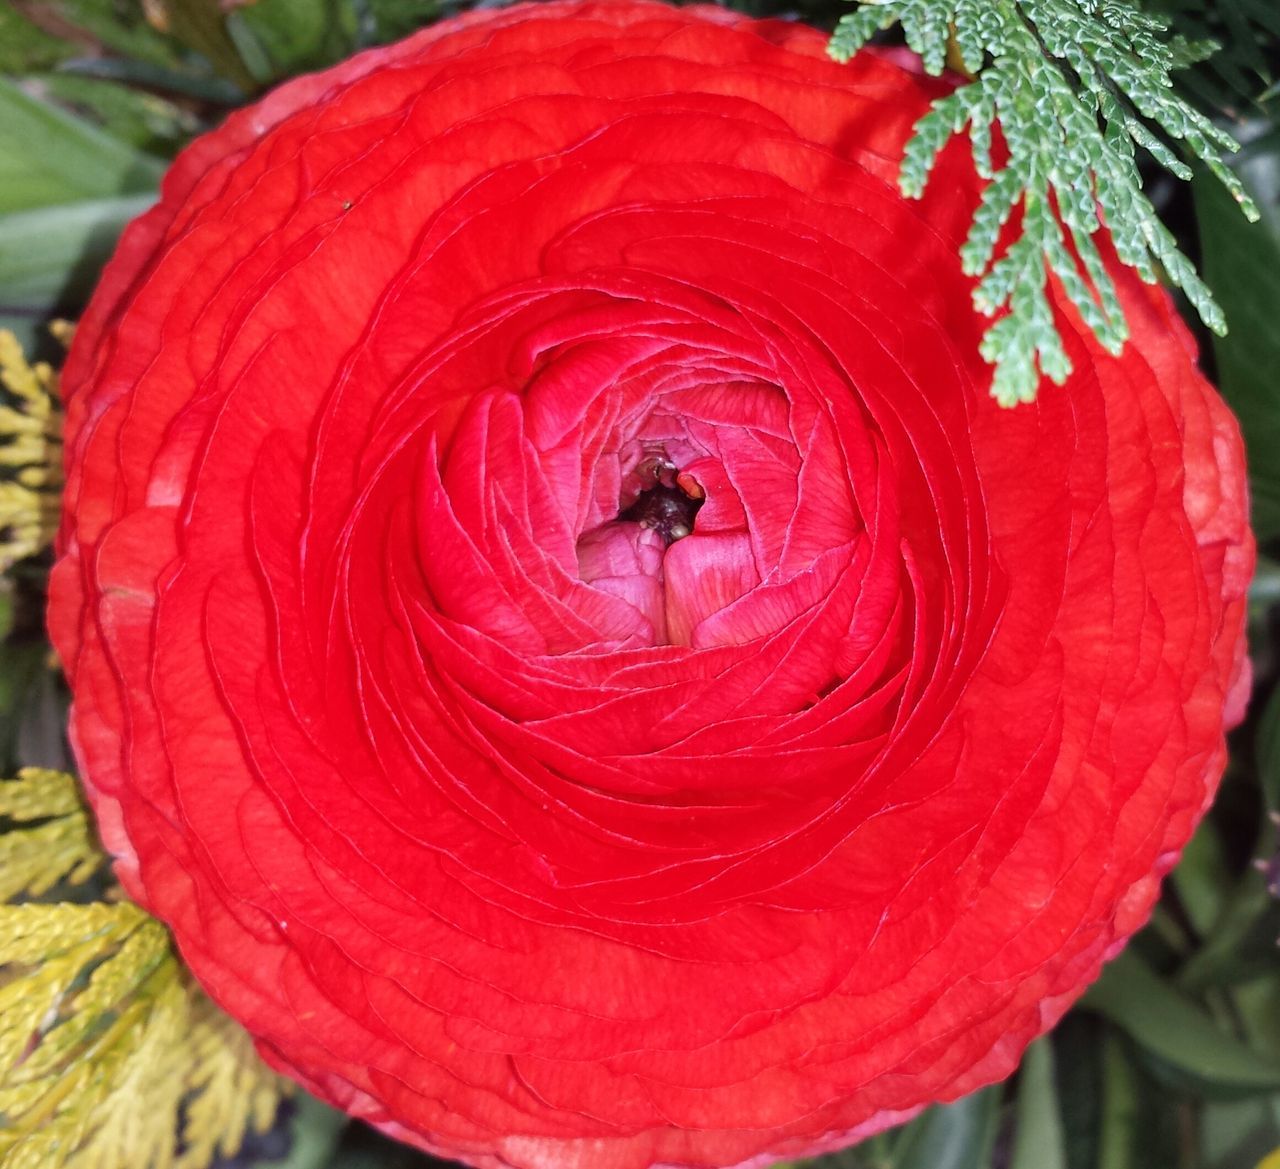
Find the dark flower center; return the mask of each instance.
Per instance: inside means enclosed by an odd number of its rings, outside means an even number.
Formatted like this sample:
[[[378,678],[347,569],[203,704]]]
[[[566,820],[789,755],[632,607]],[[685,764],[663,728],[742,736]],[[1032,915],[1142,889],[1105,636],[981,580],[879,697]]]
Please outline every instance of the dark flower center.
[[[657,531],[667,547],[692,533],[696,514],[705,500],[699,486],[687,476],[679,475],[674,465],[664,459],[649,459],[636,470],[646,479],[652,479],[652,485],[642,489],[633,501],[619,512],[617,521],[638,523],[640,527]]]

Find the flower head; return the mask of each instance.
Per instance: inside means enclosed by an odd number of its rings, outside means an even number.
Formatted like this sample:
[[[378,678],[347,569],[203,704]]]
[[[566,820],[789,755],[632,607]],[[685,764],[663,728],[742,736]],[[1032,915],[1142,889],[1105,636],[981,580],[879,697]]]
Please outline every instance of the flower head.
[[[704,9],[558,1],[470,15],[284,87],[187,150],[168,177],[160,205],[130,228],[78,333],[67,369],[68,499],[49,621],[75,690],[74,741],[108,843],[129,892],[170,923],[190,967],[276,1063],[321,1095],[397,1134],[478,1166],[707,1169],[834,1148],[1006,1074],[1140,924],[1214,787],[1243,683],[1242,600],[1252,560],[1235,423],[1200,375],[1168,298],[1115,269],[1135,341],[1117,360],[1064,313],[1074,378],[1014,413],[992,404],[957,246],[981,187],[960,153],[948,152],[923,203],[906,202],[892,185],[904,140],[938,88],[886,54],[833,65],[816,31]]]

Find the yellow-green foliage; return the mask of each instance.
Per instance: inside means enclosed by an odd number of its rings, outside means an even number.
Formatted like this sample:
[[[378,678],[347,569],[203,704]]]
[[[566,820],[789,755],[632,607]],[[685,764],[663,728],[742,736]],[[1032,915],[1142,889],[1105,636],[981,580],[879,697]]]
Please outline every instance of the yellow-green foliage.
[[[249,1130],[263,1131],[274,1119],[284,1085],[258,1059],[246,1034],[200,992],[177,960],[164,927],[138,907],[111,894],[105,900],[40,902],[32,897],[83,882],[103,868],[106,859],[95,844],[73,778],[58,772],[27,768],[14,780],[0,781],[0,889],[8,903],[0,906],[0,1169],[202,1169],[215,1157],[235,1154]]]
[[[9,821],[13,828],[0,834],[0,901],[10,901],[21,894],[42,895],[64,878],[75,885],[85,880],[101,867],[104,860],[90,833],[86,817],[73,778],[60,772],[26,769],[14,780],[0,784],[0,818]]]
[[[51,542],[58,520],[62,482],[61,457],[61,414],[56,401],[56,374],[47,363],[28,364],[13,333],[0,329],[0,527],[0,573],[19,560],[38,552]]]

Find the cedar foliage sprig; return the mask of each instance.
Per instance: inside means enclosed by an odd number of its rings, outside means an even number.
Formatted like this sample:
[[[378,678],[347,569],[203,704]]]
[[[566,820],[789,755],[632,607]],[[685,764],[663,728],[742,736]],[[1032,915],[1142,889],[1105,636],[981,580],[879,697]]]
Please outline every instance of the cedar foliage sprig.
[[[1121,0],[876,0],[841,18],[828,48],[836,60],[847,60],[878,32],[900,23],[909,46],[920,55],[929,74],[941,74],[951,49],[975,79],[938,100],[917,125],[901,166],[900,186],[912,198],[921,195],[936,157],[952,136],[968,128],[976,168],[988,183],[960,256],[966,274],[981,277],[974,291],[975,306],[990,317],[1009,310],[986,331],[981,353],[995,368],[991,392],[1003,406],[1033,399],[1042,374],[1060,384],[1072,370],[1047,296],[1052,273],[1086,324],[1110,352],[1118,353],[1129,335],[1116,292],[1093,238],[1105,221],[1119,258],[1151,282],[1160,268],[1185,294],[1210,329],[1226,333],[1222,312],[1144,193],[1135,155],[1139,147],[1180,179],[1190,178],[1191,170],[1169,143],[1176,140],[1224,183],[1251,220],[1259,214],[1222,156],[1238,148],[1231,136],[1172,92],[1171,73],[1204,50],[1168,34],[1166,24]],[[1016,238],[997,256],[1003,227],[1018,208],[1023,216]],[[1007,148],[1003,163],[993,160],[992,137],[997,124]]]
[[[1277,67],[1280,63],[1280,6],[1273,0],[1145,0],[1153,12],[1169,20],[1195,43],[1206,45],[1212,51],[1181,79],[1203,104],[1228,112],[1258,111],[1264,102],[1277,96]]]
[[[248,1036],[201,993],[178,961],[164,927],[137,906],[120,899],[39,902],[31,899],[70,891],[103,871],[107,859],[94,840],[73,778],[61,772],[26,768],[13,780],[0,780],[0,1007],[0,1169],[204,1169],[217,1155],[234,1155],[250,1128],[261,1132],[273,1122],[283,1083],[258,1060]]]
[[[47,362],[28,363],[14,334],[0,329],[0,573],[8,570],[14,563],[41,551],[52,539],[60,511],[62,480],[61,455],[61,412],[56,393],[56,374]],[[69,336],[70,327],[61,322],[56,335]]]

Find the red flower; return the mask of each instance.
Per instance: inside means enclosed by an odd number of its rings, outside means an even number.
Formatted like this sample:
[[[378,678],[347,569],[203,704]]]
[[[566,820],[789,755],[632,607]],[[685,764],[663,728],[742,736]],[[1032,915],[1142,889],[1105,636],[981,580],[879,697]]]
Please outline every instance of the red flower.
[[[484,1167],[721,1166],[836,1147],[1005,1075],[1140,925],[1223,766],[1223,722],[1243,700],[1242,602],[1251,559],[1237,427],[1202,378],[1168,298],[1116,269],[1135,340],[1111,359],[1063,312],[1075,377],[1014,412],[994,407],[957,249],[980,186],[961,150],[947,152],[923,204],[904,201],[893,186],[904,139],[939,87],[880,54],[832,65],[815,30],[623,0],[541,4],[473,15],[283,87],[194,145],[169,173],[160,205],[130,228],[79,332],[67,369],[70,486],[50,622],[75,690],[74,741],[108,842],[128,891],[171,924],[190,967],[279,1065],[324,1097],[409,1140]]]

